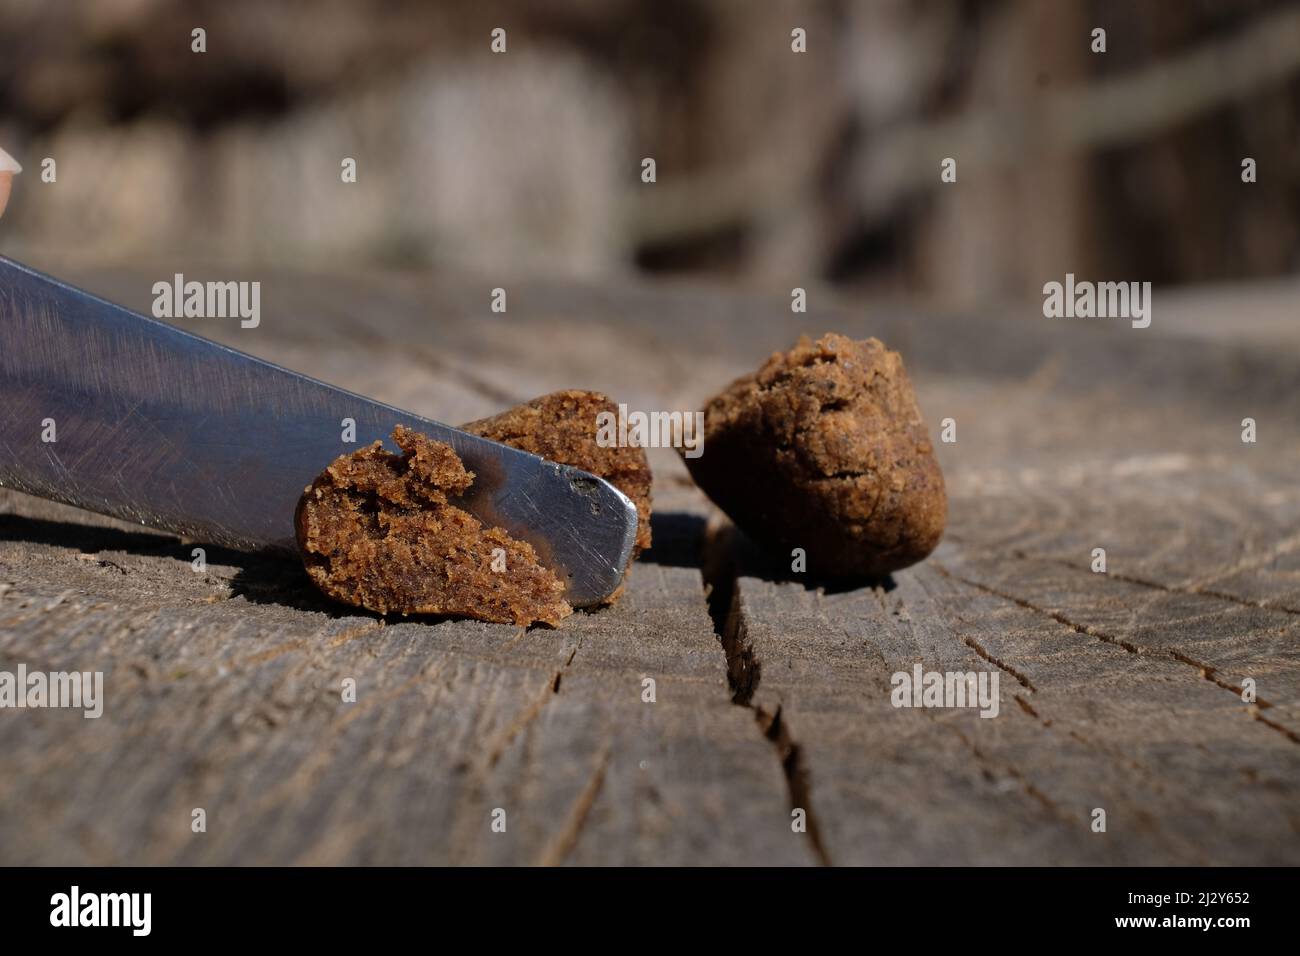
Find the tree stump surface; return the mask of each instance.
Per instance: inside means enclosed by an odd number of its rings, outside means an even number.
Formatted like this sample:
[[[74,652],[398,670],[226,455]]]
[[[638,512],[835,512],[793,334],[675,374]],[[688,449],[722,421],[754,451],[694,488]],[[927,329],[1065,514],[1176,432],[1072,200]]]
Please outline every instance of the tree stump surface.
[[[491,282],[344,274],[266,277],[258,329],[215,318],[177,323],[227,344],[399,407],[457,424],[558,388],[595,388],[638,410],[691,409],[803,333],[873,334],[904,354],[937,446],[950,494],[950,528],[934,556],[873,588],[821,588],[789,570],[789,556],[760,555],[693,486],[674,452],[654,449],[654,548],[635,565],[622,603],[546,630],[454,620],[385,619],[323,600],[292,561],[208,547],[205,574],[190,565],[194,543],[0,489],[0,669],[104,671],[104,716],[57,709],[0,711],[0,863],[16,864],[1298,864],[1300,856],[1300,352],[1292,296],[1216,293],[1217,322],[1196,296],[1156,293],[1153,327],[1137,331],[1123,321],[925,313],[833,304],[792,315],[788,296],[680,285],[509,283],[507,314],[490,312]],[[997,672],[1000,712],[893,706],[891,675],[923,670]],[[158,272],[69,272],[69,280],[147,314]],[[1258,442],[1242,443],[1242,419],[1257,421]],[[955,419],[956,443],[938,441],[943,419]],[[1105,548],[1107,573],[1092,571],[1093,548]],[[344,679],[356,680],[356,703],[341,700]],[[206,832],[191,829],[196,808],[205,810]]]

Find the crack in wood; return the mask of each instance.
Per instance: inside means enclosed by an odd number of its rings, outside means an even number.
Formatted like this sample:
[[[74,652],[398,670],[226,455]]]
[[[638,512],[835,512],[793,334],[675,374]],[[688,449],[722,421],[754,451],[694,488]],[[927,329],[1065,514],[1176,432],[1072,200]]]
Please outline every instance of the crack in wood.
[[[1027,676],[990,653],[973,638],[964,634],[960,639],[980,657],[1011,676],[1024,687],[1035,694],[1037,690]]]
[[[549,676],[541,690],[527,708],[489,741],[485,749],[486,753],[481,765],[481,772],[485,773],[495,766],[511,743],[523,730],[537,718],[552,698],[560,693],[563,672],[570,666],[579,648],[575,646],[562,665]]]
[[[1029,780],[1025,774],[1011,764],[995,760],[985,754],[971,738],[959,728],[944,721],[945,726],[958,736],[971,751],[977,762],[982,765],[987,779],[997,780],[992,775],[992,771],[999,771],[1014,779],[1025,793],[1036,801],[1051,815],[1068,824],[1077,824],[1076,820],[1062,809],[1045,793]]]
[[[1067,720],[1045,716],[1021,694],[1014,694],[1013,699],[1023,713],[1033,719],[1045,729],[1063,733],[1092,752],[1113,761],[1140,776],[1155,794],[1163,798],[1169,793],[1161,774],[1134,757],[1129,751],[1123,748],[1118,749],[1088,737],[1069,726]],[[1177,833],[1167,832],[1169,838],[1178,840],[1185,850],[1195,856],[1200,854],[1195,841],[1184,840]],[[1254,783],[1258,782],[1258,774],[1252,771],[1246,775]],[[1279,726],[1274,728],[1285,735],[1289,734],[1288,730]],[[1252,716],[1259,718],[1257,710]]]
[[[1244,558],[1232,567],[1218,571],[1192,582],[1188,586],[1198,590],[1206,585],[1232,575],[1256,569],[1272,562],[1300,548],[1300,532],[1277,543],[1262,554],[1256,554]]]
[[[593,772],[572,806],[563,827],[547,845],[537,860],[539,866],[556,866],[562,863],[575,847],[592,808],[602,788],[611,755],[611,744],[607,741],[598,758]]]
[[[752,708],[757,722],[764,735],[775,746],[786,780],[792,810],[804,810],[806,833],[812,845],[813,851],[820,864],[824,866],[834,865],[821,837],[818,819],[812,808],[811,775],[803,759],[803,753],[799,744],[795,741],[783,716],[779,705],[771,714],[765,708],[756,705]]]
[[[728,679],[733,703],[751,711],[761,732],[776,751],[787,786],[791,811],[801,810],[814,856],[822,866],[834,865],[821,837],[819,825],[812,806],[811,775],[803,759],[803,751],[794,737],[779,705],[772,711],[753,701],[761,679],[761,664],[750,641],[740,601],[738,573],[733,547],[734,527],[717,521],[708,523],[702,543],[701,567],[709,613],[726,658]]]
[[[1241,571],[1250,570],[1295,550],[1294,539],[1286,539],[1267,553],[1242,562],[1233,568],[1201,579],[1183,584],[1168,584],[1121,571],[1109,570],[1099,576],[1167,593],[1200,596],[1220,600],[1241,606],[1296,616],[1300,616],[1300,608],[1264,600],[1258,600],[1205,586],[1210,583]],[[983,545],[948,534],[947,539],[953,543],[960,544],[978,554],[994,557],[1009,556],[1018,560],[1054,564],[1075,571],[1093,573],[1089,566],[1079,564],[1068,559],[1033,553],[1020,548],[1003,549],[997,546]]]
[[[1223,591],[1208,588],[1194,583],[1182,585],[1171,585],[1123,572],[1107,570],[1102,577],[1108,578],[1167,593],[1200,596],[1216,599],[1242,606],[1293,615],[1300,615],[1300,608],[1253,599]],[[1067,559],[1035,555],[1016,548],[1009,552],[1011,556],[1021,560],[1048,562],[1077,571],[1093,573],[1089,567],[1072,562]]]
[[[1076,742],[1093,752],[1104,756],[1144,776],[1154,791],[1162,795],[1166,794],[1166,789],[1159,775],[1126,752],[1119,752],[1085,736],[1075,729],[1063,725],[1058,727],[1058,721],[1041,715],[1022,695],[1014,694],[1013,699],[1024,713],[1035,720],[1046,730],[1061,731]]]
[[[1076,632],[1118,647],[1136,656],[1150,656],[1167,658],[1197,669],[1202,679],[1231,692],[1240,699],[1245,690],[1219,678],[1215,667],[1196,660],[1174,648],[1157,648],[1137,645],[1114,636],[1089,625],[1074,621],[1059,613],[1036,605],[1029,601],[983,583],[956,574],[935,560],[931,565],[943,576],[1051,619]],[[1275,721],[1264,719],[1259,712],[1273,705],[1261,698],[1251,704],[1251,716],[1300,745],[1300,735]]]
[[[736,568],[732,549],[734,529],[731,525],[710,522],[705,530],[701,568],[709,614],[726,658],[728,680],[732,695],[732,703],[751,708],[754,692],[761,678],[761,665],[755,658],[739,603]]]
[[[328,649],[334,649],[342,645],[374,631],[382,629],[386,624],[385,620],[381,618],[376,621],[359,627],[346,630],[331,638],[324,646]]]
[[[1252,718],[1262,723],[1286,737],[1294,743],[1300,744],[1300,735],[1285,726],[1263,716],[1261,708],[1256,705],[1251,705],[1247,711]]]
[[[1035,708],[1019,694],[1014,694],[1013,698],[1023,711],[1030,716],[1040,721],[1046,727],[1050,727],[1052,722],[1041,717]]]

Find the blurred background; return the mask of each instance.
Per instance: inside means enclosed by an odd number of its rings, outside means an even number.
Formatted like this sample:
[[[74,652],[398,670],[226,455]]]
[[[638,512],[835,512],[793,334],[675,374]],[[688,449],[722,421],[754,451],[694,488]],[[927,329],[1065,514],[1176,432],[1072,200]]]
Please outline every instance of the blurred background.
[[[196,0],[98,0],[86,3],[0,0],[0,145],[25,166],[0,229],[0,251],[33,263],[132,264],[165,254],[223,263],[308,269],[379,268],[557,277],[698,276],[766,289],[816,285],[966,304],[1041,296],[1042,283],[1070,271],[1084,277],[1176,284],[1294,278],[1300,270],[1300,3],[1266,0],[549,0],[545,4],[488,0]],[[940,182],[941,161],[957,160],[957,184]],[[491,30],[505,28],[507,53],[491,53]],[[1258,182],[1242,183],[1243,158],[1256,159]],[[640,181],[644,157],[656,159],[657,182]],[[792,53],[792,29],[806,30],[807,53]],[[191,52],[193,28],[205,29],[207,53]],[[356,159],[357,182],[341,182],[343,159]],[[42,182],[44,158],[56,160],[57,182]],[[1106,29],[1106,53],[1091,52],[1096,27]]]

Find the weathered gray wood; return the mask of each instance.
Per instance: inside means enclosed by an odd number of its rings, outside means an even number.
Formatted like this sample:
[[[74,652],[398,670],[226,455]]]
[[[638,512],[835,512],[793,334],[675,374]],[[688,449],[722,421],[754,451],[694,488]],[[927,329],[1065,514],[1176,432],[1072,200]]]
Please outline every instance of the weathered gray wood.
[[[638,409],[690,408],[803,331],[878,335],[905,353],[931,426],[955,417],[959,441],[938,446],[951,494],[950,531],[936,556],[878,588],[822,589],[789,571],[789,560],[753,554],[695,489],[672,451],[655,450],[656,548],[637,565],[622,603],[545,630],[455,621],[386,621],[320,600],[293,564],[210,549],[206,574],[191,571],[190,544],[0,489],[0,667],[106,670],[109,700],[99,721],[57,709],[0,713],[0,863],[1297,863],[1300,854],[1294,795],[1300,776],[1300,493],[1300,360],[1290,339],[1269,350],[1258,325],[1248,347],[1198,324],[1195,341],[1152,330],[1053,323],[1034,315],[987,318],[834,309],[791,316],[786,293],[738,295],[705,289],[600,288],[517,281],[443,283],[406,277],[264,276],[263,325],[252,331],[216,319],[188,323],[205,335],[443,421],[465,421],[558,387],[598,388]],[[889,677],[918,663],[931,670],[997,670],[1001,714],[893,708]],[[71,276],[111,297],[147,311],[152,280],[176,270],[166,263],[151,271]],[[509,288],[509,313],[489,311],[490,287]],[[1260,442],[1241,444],[1240,420],[1257,418]],[[1108,574],[1090,571],[1092,548],[1107,549]],[[193,808],[208,811],[207,833],[190,832]],[[1091,832],[1093,808],[1107,809],[1107,833]],[[809,812],[809,832],[792,829],[792,808]],[[357,703],[340,700],[345,677],[358,681]],[[1253,678],[1261,700],[1244,704],[1239,688]],[[506,810],[506,833],[490,830],[493,809]],[[656,703],[642,702],[643,679],[655,679]]]

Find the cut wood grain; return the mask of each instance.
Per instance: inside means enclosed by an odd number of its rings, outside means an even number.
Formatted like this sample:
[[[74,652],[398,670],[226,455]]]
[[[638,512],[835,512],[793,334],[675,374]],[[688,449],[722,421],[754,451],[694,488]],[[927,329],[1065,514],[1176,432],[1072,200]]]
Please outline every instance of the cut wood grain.
[[[786,297],[692,288],[430,280],[411,276],[264,276],[263,323],[254,331],[208,319],[182,323],[228,344],[443,422],[469,421],[556,388],[596,388],[639,410],[690,409],[802,333],[876,334],[904,353],[933,433],[951,416],[959,440],[937,445],[951,495],[950,530],[935,557],[872,587],[823,586],[791,571],[789,556],[757,554],[701,496],[673,451],[654,448],[655,545],[635,567],[624,601],[610,610],[576,614],[554,631],[457,621],[383,619],[324,601],[292,562],[210,548],[204,573],[191,569],[194,544],[0,489],[0,668],[104,670],[108,697],[98,721],[64,710],[0,711],[0,863],[485,863],[535,864],[1300,863],[1300,485],[1300,354],[1218,335],[1203,322],[1191,340],[1165,330],[1051,322],[1038,315],[987,317],[825,308],[791,316]],[[893,707],[891,676],[914,667],[999,674],[1000,713]],[[147,311],[153,279],[193,268],[168,262],[153,269],[70,276],[95,291]],[[490,312],[490,285],[509,287],[509,313]],[[1259,442],[1240,442],[1241,418],[1258,420]],[[1092,572],[1095,547],[1106,549],[1107,573]],[[192,832],[194,809],[206,810],[207,832]],[[343,680],[356,680],[356,703],[343,701]],[[1096,809],[1106,810],[1106,832],[1092,830]]]

